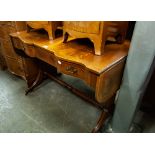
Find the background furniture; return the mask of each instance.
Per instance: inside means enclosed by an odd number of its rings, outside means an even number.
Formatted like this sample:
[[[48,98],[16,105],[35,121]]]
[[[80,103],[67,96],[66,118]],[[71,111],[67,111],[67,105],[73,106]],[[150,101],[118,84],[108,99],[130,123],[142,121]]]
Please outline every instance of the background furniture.
[[[19,31],[26,30],[26,24],[25,22],[7,21],[0,21],[0,38],[1,50],[5,58],[8,69],[10,72],[21,77],[25,80],[27,81],[28,86],[32,84],[34,82],[34,78],[38,72],[38,68],[34,62],[30,59],[26,57],[24,58],[16,54],[12,45],[11,40],[9,34],[15,32],[19,33]]]
[[[1,46],[1,42],[0,45],[0,69],[5,70],[7,68],[6,61],[4,57],[3,52]]]
[[[25,22],[27,23],[27,31],[30,32],[31,28],[36,29],[43,29],[47,31],[50,41],[51,40],[55,39],[55,32],[57,28],[62,26],[62,22],[58,21],[29,21]]]
[[[155,112],[155,94],[154,96],[155,88],[155,67],[150,80],[144,95],[143,98],[141,108],[142,111],[147,112],[150,114],[150,113],[155,115],[154,110]]]
[[[121,43],[125,40],[126,33],[128,26],[128,22],[108,21],[110,22],[100,21],[64,21],[63,24],[64,38],[63,42],[67,42],[68,36],[69,35],[76,38],[89,38],[94,44],[95,54],[98,55],[102,55],[104,52],[106,40],[114,42]]]

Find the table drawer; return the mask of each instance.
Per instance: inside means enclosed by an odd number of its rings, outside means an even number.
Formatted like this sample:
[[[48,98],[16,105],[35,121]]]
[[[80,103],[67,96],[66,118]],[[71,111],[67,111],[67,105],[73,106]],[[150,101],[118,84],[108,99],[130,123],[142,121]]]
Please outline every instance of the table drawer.
[[[48,21],[27,21],[27,24],[31,27],[35,29],[44,28],[44,26],[47,26],[49,24]]]
[[[65,21],[64,23],[64,27],[67,29],[77,32],[92,34],[98,34],[100,29],[100,22],[98,21],[92,21],[94,22],[90,21]]]
[[[63,73],[66,74],[76,77],[81,78],[84,80],[85,80],[85,68],[82,66],[74,63],[68,62],[62,60],[58,60],[57,63],[58,70]]]
[[[24,51],[27,56],[34,57],[36,56],[36,51],[33,45],[25,44],[24,45]]]
[[[56,62],[54,54],[53,54],[45,49],[43,49],[38,47],[34,49],[36,49],[36,56],[37,58],[42,60],[47,63],[53,66],[56,66]]]

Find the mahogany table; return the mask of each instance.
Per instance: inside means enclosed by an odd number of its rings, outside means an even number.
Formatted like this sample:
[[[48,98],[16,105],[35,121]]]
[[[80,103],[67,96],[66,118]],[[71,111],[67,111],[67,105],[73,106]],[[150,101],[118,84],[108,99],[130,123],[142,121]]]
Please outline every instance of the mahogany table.
[[[42,79],[44,74],[48,75],[51,78],[69,89],[74,93],[86,100],[92,103],[102,110],[102,112],[96,125],[92,132],[96,132],[100,130],[109,114],[113,106],[113,102],[117,91],[119,89],[122,77],[123,70],[129,47],[130,43],[126,41],[122,44],[108,44],[106,45],[104,54],[101,56],[94,55],[94,50],[92,46],[84,43],[86,41],[74,40],[70,39],[67,43],[63,43],[63,39],[64,38],[60,37],[52,41],[49,40],[47,35],[41,33],[33,32],[28,33],[25,31],[21,32],[10,34],[12,42],[14,47],[20,54],[23,53],[32,58],[36,58],[48,64],[52,67],[52,66],[60,73],[66,74],[75,77],[79,78],[84,81],[91,87],[95,90],[95,99],[91,99],[82,93],[78,90],[59,79],[54,75],[50,74],[47,72],[41,69],[34,83],[28,89],[27,93],[31,91],[34,87],[38,85]]]

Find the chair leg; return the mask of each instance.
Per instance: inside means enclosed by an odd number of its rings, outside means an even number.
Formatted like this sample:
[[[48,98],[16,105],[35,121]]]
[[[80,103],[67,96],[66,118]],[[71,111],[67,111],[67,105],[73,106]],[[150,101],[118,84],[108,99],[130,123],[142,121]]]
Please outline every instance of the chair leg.
[[[31,29],[31,28],[28,24],[26,27],[27,29],[28,34],[29,33]]]
[[[66,43],[68,39],[69,34],[65,32],[63,36],[63,43]]]
[[[49,30],[45,30],[48,32],[49,40],[54,40],[55,38],[55,31],[50,30],[52,29],[47,29]]]
[[[104,45],[101,44],[105,44],[104,43],[96,39],[97,40],[93,40],[95,52],[95,55],[102,55],[104,51]]]

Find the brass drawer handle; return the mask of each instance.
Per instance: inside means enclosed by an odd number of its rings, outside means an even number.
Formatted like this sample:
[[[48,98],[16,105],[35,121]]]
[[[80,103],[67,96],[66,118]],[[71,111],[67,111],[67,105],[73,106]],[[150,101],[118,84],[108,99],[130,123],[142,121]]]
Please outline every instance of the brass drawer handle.
[[[67,71],[73,74],[77,73],[78,70],[72,66],[68,66],[67,68],[66,66],[66,71]]]

